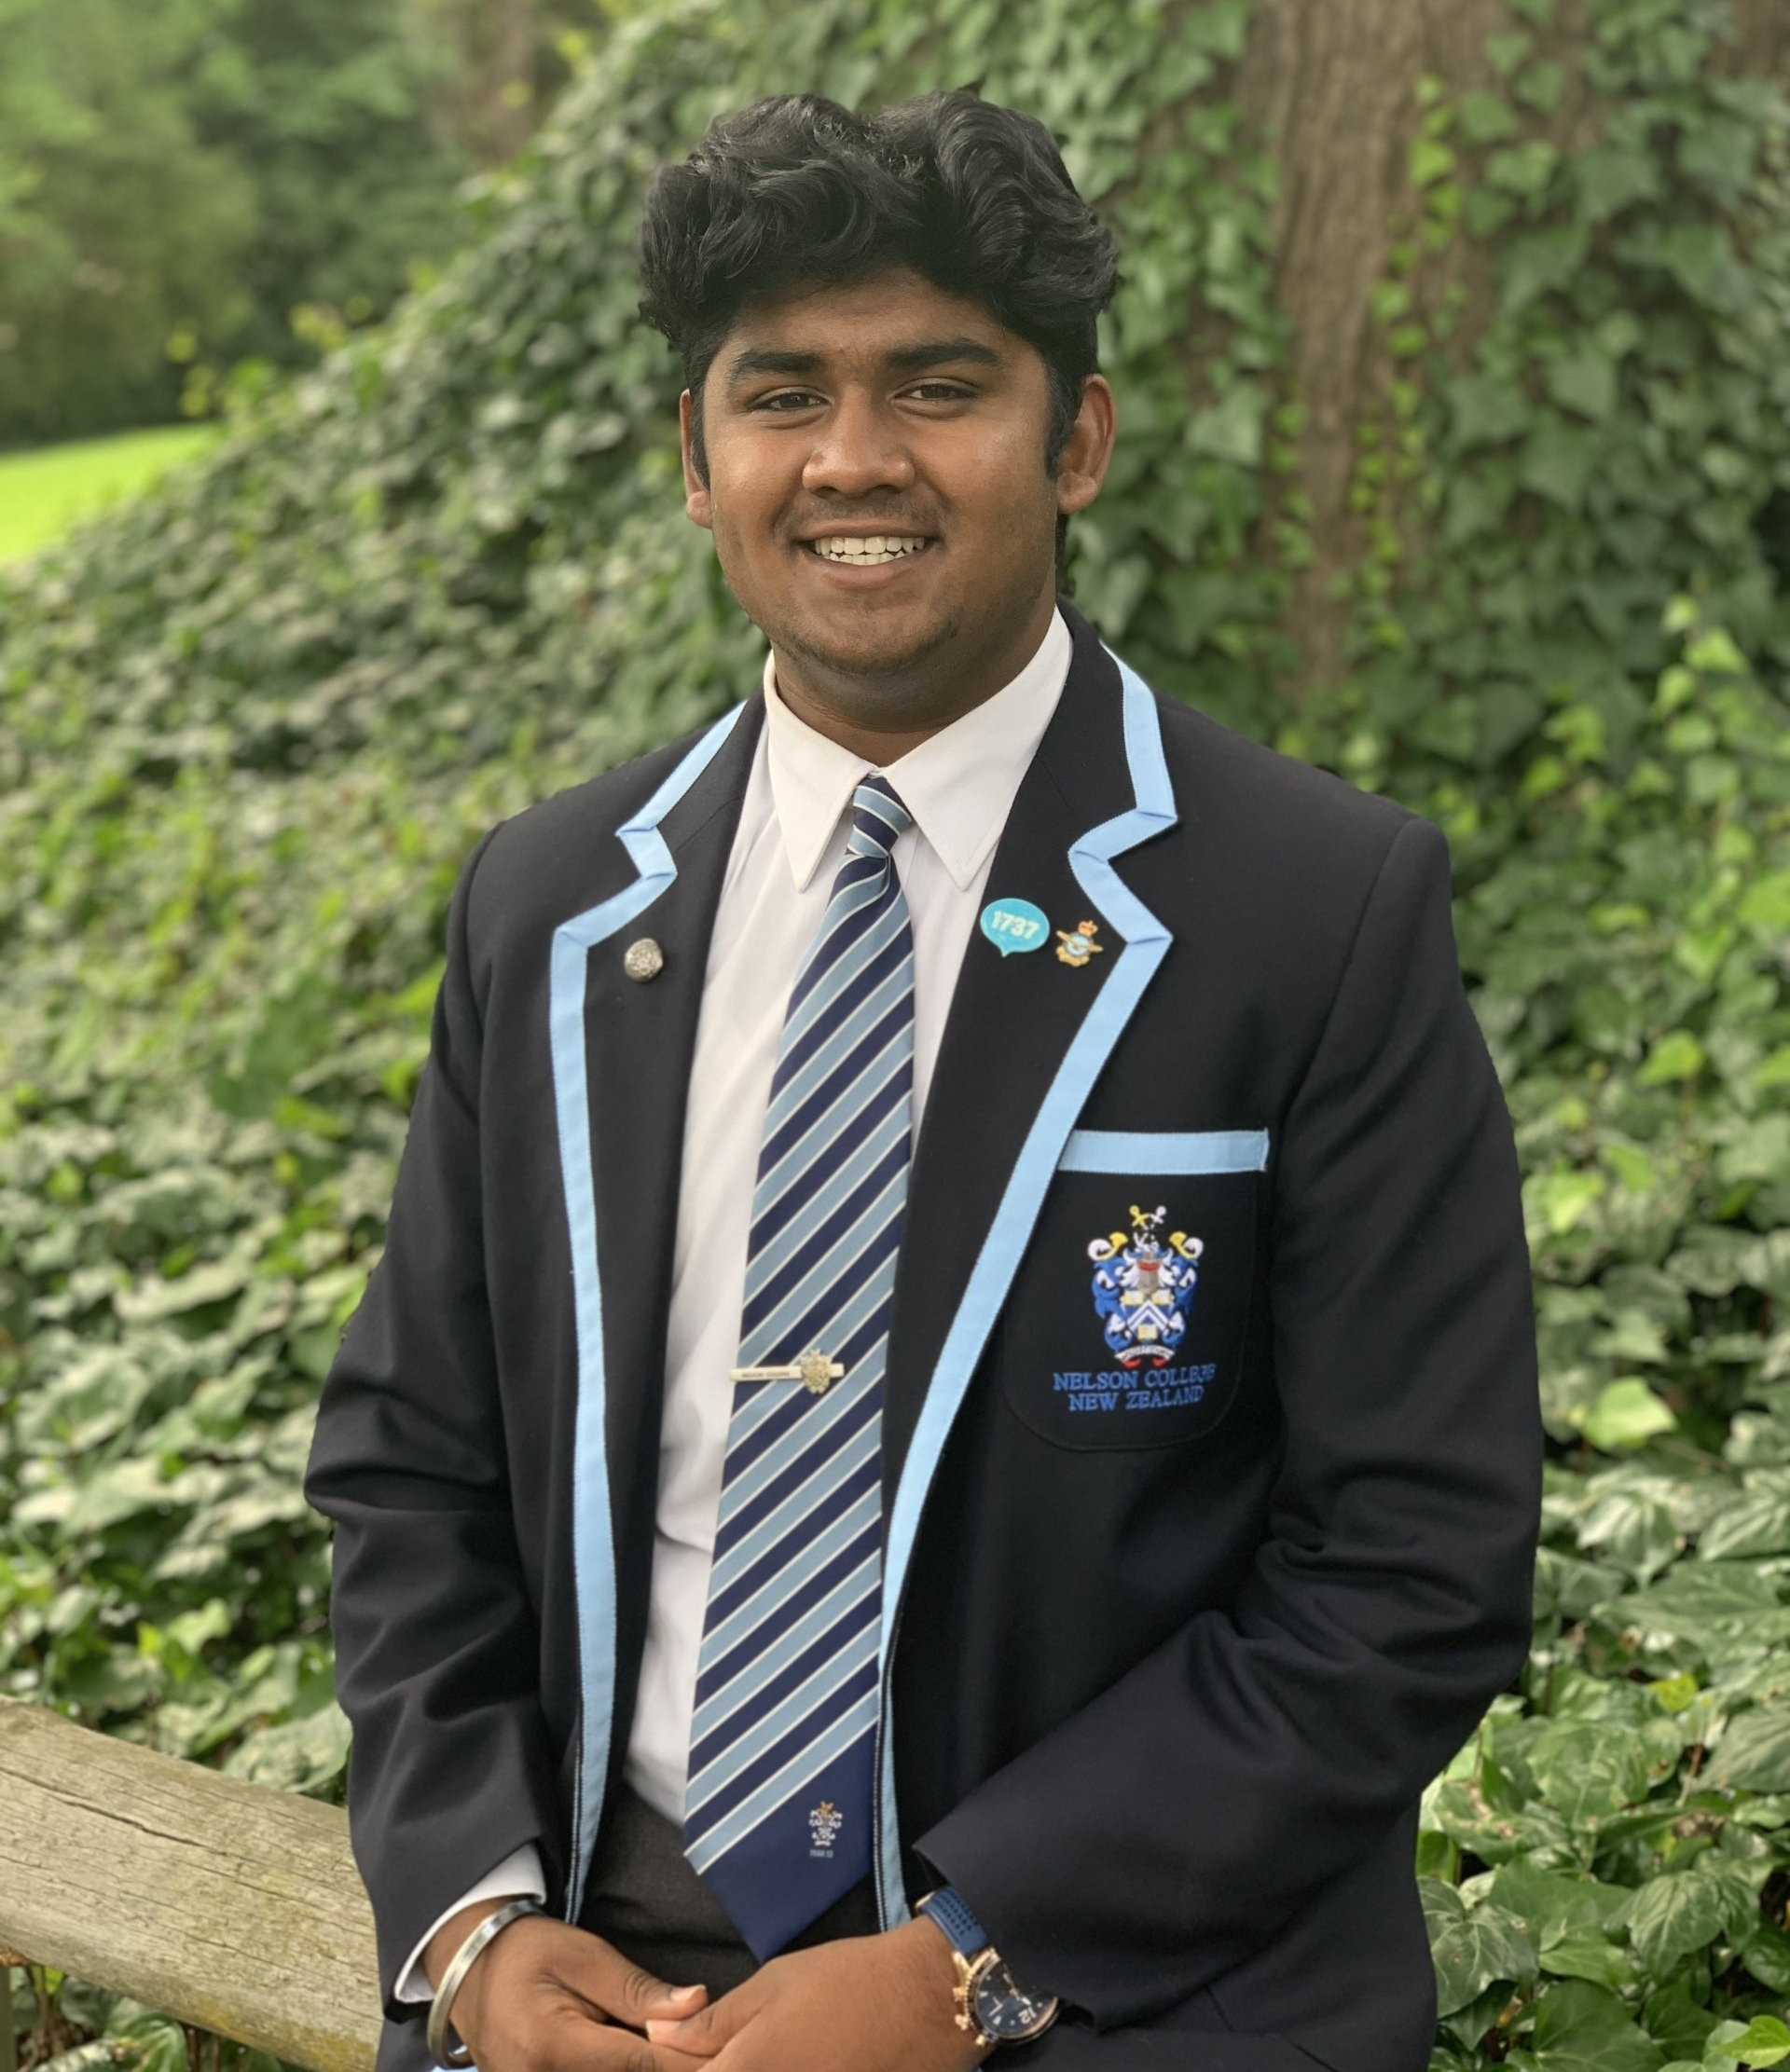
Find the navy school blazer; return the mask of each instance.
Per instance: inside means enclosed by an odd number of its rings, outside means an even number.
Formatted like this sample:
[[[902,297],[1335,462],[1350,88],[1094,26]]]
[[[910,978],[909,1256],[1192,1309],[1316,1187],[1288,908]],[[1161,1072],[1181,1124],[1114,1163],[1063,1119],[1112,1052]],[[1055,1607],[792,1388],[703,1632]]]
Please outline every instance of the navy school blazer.
[[[1066,2001],[1058,2026],[1011,2061],[1067,2072],[1423,2072],[1434,2026],[1434,1987],[1412,1870],[1417,1797],[1525,1657],[1541,1444],[1529,1276],[1510,1122],[1457,971],[1446,842],[1430,824],[1154,695],[1067,606],[1075,652],[1065,693],[1013,802],[986,889],[1043,910],[1051,940],[1010,954],[979,932],[967,946],[912,1166],[886,1381],[884,1632],[875,1882],[886,1925],[941,1879],[958,1885],[1019,1977]],[[526,1841],[541,1849],[555,1906],[573,1920],[626,1748],[645,1625],[682,1131],[709,932],[764,708],[755,695],[707,730],[540,803],[489,833],[464,867],[384,1252],[325,1383],[306,1493],[337,1525],[332,1607],[340,1698],[352,1722],[351,1830],[377,1922],[387,2018],[380,2072],[424,2065],[420,2013],[391,1999],[398,1966],[450,1897]],[[625,948],[650,934],[666,961],[650,984],[624,976]],[[1086,923],[1099,947],[1074,965],[1053,952]]]

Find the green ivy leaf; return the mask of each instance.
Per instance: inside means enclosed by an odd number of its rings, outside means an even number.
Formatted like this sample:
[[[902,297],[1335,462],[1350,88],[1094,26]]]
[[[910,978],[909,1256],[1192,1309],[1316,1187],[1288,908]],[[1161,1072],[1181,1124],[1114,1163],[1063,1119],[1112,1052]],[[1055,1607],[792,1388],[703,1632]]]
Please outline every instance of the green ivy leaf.
[[[1750,182],[1762,141],[1761,126],[1742,118],[1726,118],[1711,114],[1683,132],[1678,140],[1677,161],[1684,173],[1727,190],[1740,191]]]
[[[1519,31],[1496,34],[1486,38],[1485,48],[1489,62],[1501,78],[1509,78],[1533,49],[1533,40],[1527,34]]]
[[[1618,365],[1608,354],[1587,346],[1548,364],[1547,377],[1549,392],[1561,405],[1600,424],[1609,419],[1615,408],[1618,391]]]
[[[1549,1948],[1566,1939],[1599,1938],[1628,1901],[1623,1889],[1604,1885],[1590,1877],[1543,1869],[1531,1861],[1520,1860],[1500,1866],[1493,1875],[1488,1890],[1498,1905],[1520,1920],[1532,1941],[1540,1948]]]
[[[1675,1416],[1645,1382],[1632,1376],[1610,1383],[1600,1392],[1585,1416],[1582,1428],[1587,1440],[1605,1452],[1632,1449],[1678,1427]]]
[[[1733,1558],[1790,1552],[1790,1490],[1768,1489],[1744,1496],[1714,1514],[1699,1536],[1699,1555],[1706,1559]]]
[[[1524,1208],[1532,1222],[1537,1222],[1549,1235],[1560,1236],[1577,1228],[1606,1192],[1606,1183],[1600,1173],[1563,1171],[1533,1174],[1523,1185]]]
[[[1705,2041],[1716,2025],[1716,2020],[1696,2000],[1691,1981],[1680,1978],[1650,1991],[1643,2007],[1643,2024],[1656,2042],[1672,2054],[1700,2064]]]
[[[1586,1980],[1618,1992],[1634,1984],[1635,1969],[1622,1950],[1602,1937],[1568,1936],[1541,1951],[1540,1969],[1550,1976]]]
[[[1694,1867],[1683,1873],[1652,1878],[1636,1891],[1625,1914],[1632,1945],[1649,1977],[1660,1982],[1685,1959],[1707,1948],[1723,1933],[1730,1919],[1733,1894],[1722,1884]]]
[[[1712,2052],[1715,2057],[1760,2068],[1773,2067],[1790,2057],[1790,2030],[1781,2019],[1768,2015],[1756,2015],[1748,2024],[1743,2034],[1728,2041],[1714,2044]]]
[[[1464,451],[1486,446],[1503,444],[1526,431],[1532,417],[1531,405],[1518,388],[1484,376],[1467,373],[1452,379],[1445,391],[1456,444]]]
[[[1518,118],[1503,100],[1480,89],[1470,89],[1462,94],[1456,106],[1462,137],[1470,147],[1478,148],[1505,140],[1516,133],[1519,128]]]
[[[170,1507],[172,1493],[158,1460],[126,1457],[101,1469],[78,1487],[63,1518],[63,1532],[69,1538],[90,1533],[102,1533],[130,1518]]]
[[[1715,1783],[1763,1792],[1790,1791],[1790,1706],[1761,1706],[1738,1715],[1726,1728],[1711,1760],[1708,1772]]]
[[[128,2046],[131,2072],[186,2072],[187,2054],[185,2032],[179,2024],[164,2015],[127,2004],[106,2024],[106,2040]]]
[[[1431,1937],[1431,1953],[1437,1974],[1439,2014],[1446,2016],[1468,2006],[1495,1983],[1502,1982],[1514,1988],[1533,1983],[1537,1975],[1537,1958],[1519,1922],[1488,1900],[1468,1911],[1454,1889],[1432,1879],[1419,1881]]]
[[[1209,0],[1206,5],[1191,8],[1177,21],[1177,42],[1190,42],[1196,48],[1233,63],[1241,59],[1246,47],[1250,19],[1250,0]]]
[[[1583,429],[1562,422],[1535,427],[1523,447],[1520,476],[1523,486],[1566,511],[1576,513],[1581,510],[1598,462],[1600,449],[1596,435]]]
[[[346,1769],[351,1736],[348,1722],[333,1700],[317,1712],[274,1725],[250,1736],[223,1765],[227,1773],[276,1790],[313,1793],[332,1786]]]
[[[1570,163],[1580,199],[1580,211],[1590,224],[1599,225],[1638,202],[1655,200],[1662,191],[1659,170],[1653,158],[1643,151],[1606,144],[1590,147],[1576,155]]]
[[[1546,190],[1561,159],[1557,148],[1542,140],[1531,140],[1516,146],[1493,152],[1487,163],[1486,177],[1493,185],[1513,196],[1533,201]]]
[[[1725,226],[1711,223],[1681,223],[1668,226],[1649,247],[1649,257],[1669,271],[1687,296],[1699,305],[1724,309],[1735,309],[1744,300],[1741,283],[1744,279],[1735,255],[1732,240]]]
[[[1549,1721],[1541,1727],[1529,1750],[1528,1761],[1546,1801],[1570,1823],[1579,1824],[1601,1818],[1645,1797],[1648,1786],[1647,1750],[1635,1730],[1603,1722]]]
[[[1408,172],[1411,185],[1420,190],[1446,177],[1453,172],[1457,161],[1453,149],[1440,139],[1420,135],[1410,145]]]
[[[1639,1582],[1645,1583],[1669,1567],[1680,1550],[1680,1536],[1671,1509],[1651,1493],[1618,1488],[1599,1496],[1587,1513],[1578,1533],[1579,1545],[1619,1563]]]
[[[1660,2072],[1662,2053],[1636,2024],[1617,1995],[1603,1987],[1576,1980],[1552,1987],[1542,1996],[1536,2007],[1533,2046],[1537,2072]]]
[[[1595,1616],[1606,1630],[1637,1637],[1643,1645],[1668,1659],[1685,1650],[1712,1665],[1756,1660],[1762,1651],[1790,1637],[1790,1607],[1779,1602],[1771,1581],[1737,1563],[1679,1564],[1655,1585],[1596,1609]]]
[[[1250,468],[1259,464],[1261,456],[1263,424],[1269,399],[1264,390],[1241,384],[1231,389],[1215,405],[1194,413],[1188,421],[1184,437],[1190,451]]]
[[[1707,1060],[1702,1045],[1688,1030],[1677,1030],[1660,1039],[1651,1049],[1636,1076],[1636,1084],[1644,1087],[1667,1084],[1694,1077],[1704,1069]]]
[[[1744,675],[1747,669],[1746,660],[1730,634],[1722,627],[1708,627],[1700,631],[1686,648],[1686,661],[1691,668],[1708,673]]]
[[[1780,1994],[1790,1993],[1790,1937],[1777,1924],[1756,1917],[1746,1926],[1740,1938],[1739,1948],[1748,1971],[1770,1991]]]
[[[1742,896],[1736,910],[1738,918],[1746,926],[1756,927],[1779,937],[1790,931],[1790,868],[1768,874],[1755,881]]]
[[[1556,61],[1540,60],[1526,68],[1515,81],[1515,92],[1523,104],[1543,115],[1550,116],[1557,112],[1564,89],[1566,75],[1564,67]]]
[[[1682,1672],[1673,1677],[1659,1680],[1650,1686],[1654,1701],[1670,1716],[1675,1716],[1685,1710],[1699,1695],[1700,1688],[1696,1677],[1687,1672]]]
[[[1582,268],[1588,238],[1581,226],[1555,226],[1509,238],[1500,253],[1500,313],[1507,318],[1519,314],[1545,294],[1567,287]]]

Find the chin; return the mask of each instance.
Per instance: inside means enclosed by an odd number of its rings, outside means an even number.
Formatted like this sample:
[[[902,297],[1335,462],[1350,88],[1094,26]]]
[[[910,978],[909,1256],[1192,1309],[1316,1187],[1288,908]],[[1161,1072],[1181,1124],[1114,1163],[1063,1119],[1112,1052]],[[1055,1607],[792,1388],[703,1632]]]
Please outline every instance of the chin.
[[[952,617],[942,614],[917,619],[902,614],[899,623],[891,613],[883,624],[868,612],[857,623],[831,623],[812,617],[792,616],[778,627],[763,626],[773,643],[821,668],[847,676],[897,675],[917,664],[955,638],[959,627]]]

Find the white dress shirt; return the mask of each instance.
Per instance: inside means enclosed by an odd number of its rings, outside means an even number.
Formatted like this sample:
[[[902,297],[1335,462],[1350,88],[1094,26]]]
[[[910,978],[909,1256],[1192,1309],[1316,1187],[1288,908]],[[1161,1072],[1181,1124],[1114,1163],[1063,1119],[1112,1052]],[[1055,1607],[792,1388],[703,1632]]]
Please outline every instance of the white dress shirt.
[[[760,1140],[789,995],[802,958],[824,914],[849,833],[851,795],[873,763],[806,725],[780,699],[768,655],[764,673],[765,714],[717,909],[701,1000],[682,1149],[647,1632],[626,1768],[626,1780],[656,1811],[681,1826],[698,1659],[723,1478]],[[886,767],[885,773],[915,821],[892,849],[910,914],[915,954],[914,1122],[918,1127],[959,967],[976,923],[993,855],[1022,777],[1054,711],[1068,674],[1072,639],[1059,611],[1026,666],[999,692]],[[514,1853],[448,1907],[420,1942],[398,1989],[402,2000],[431,1997],[417,1959],[441,1925],[461,1908],[489,1897],[545,1894],[540,1858],[531,1844]]]

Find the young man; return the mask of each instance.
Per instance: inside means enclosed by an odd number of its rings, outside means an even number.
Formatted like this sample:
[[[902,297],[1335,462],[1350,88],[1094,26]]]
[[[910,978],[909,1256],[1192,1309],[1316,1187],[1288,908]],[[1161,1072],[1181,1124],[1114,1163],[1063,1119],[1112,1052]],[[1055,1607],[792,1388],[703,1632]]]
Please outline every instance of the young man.
[[[1009,2042],[1053,2072],[1421,2072],[1435,2006],[1411,1864],[1417,1795],[1524,1658],[1540,1454],[1527,1269],[1509,1122],[1455,967],[1445,843],[1428,824],[1156,698],[1056,593],[1063,526],[1099,493],[1116,419],[1094,341],[1115,277],[1111,247],[1036,120],[954,92],[861,117],[805,97],[749,108],[654,186],[643,236],[644,309],[682,351],[686,505],[770,649],[762,690],[707,731],[539,805],[488,835],[465,867],[385,1255],[328,1379],[308,1489],[338,1527],[334,1607],[341,1697],[356,1727],[350,1810],[380,1935],[389,2072],[460,2038],[488,2072],[950,2072]]]

